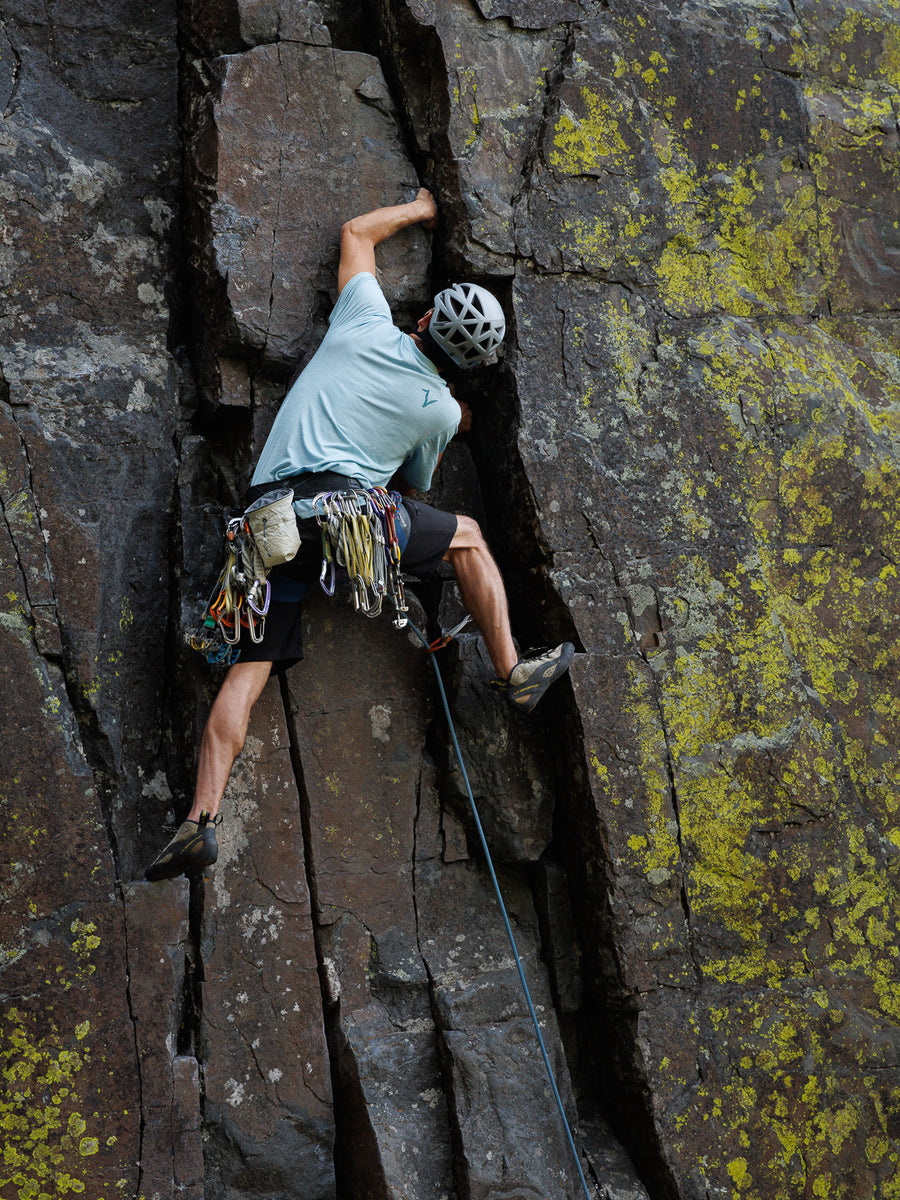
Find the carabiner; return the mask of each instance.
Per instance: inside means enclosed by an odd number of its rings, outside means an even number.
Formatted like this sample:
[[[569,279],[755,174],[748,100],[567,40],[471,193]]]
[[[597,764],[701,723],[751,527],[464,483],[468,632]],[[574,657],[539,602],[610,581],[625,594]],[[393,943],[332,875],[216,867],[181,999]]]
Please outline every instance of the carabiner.
[[[331,596],[334,594],[336,583],[336,574],[335,565],[333,559],[323,558],[320,574],[320,584],[326,595]],[[330,572],[330,578],[328,583],[326,583],[326,576]]]
[[[227,626],[224,619],[218,620],[219,627],[224,641],[230,645],[236,645],[240,639],[240,620],[235,613],[234,621],[233,636],[230,636]]]
[[[252,609],[252,604],[246,612],[246,618],[248,630],[252,641],[257,645],[263,640],[265,625],[265,619],[264,615],[259,615],[259,621],[257,625],[257,610]]]
[[[247,598],[248,607],[259,617],[265,618],[268,613],[271,595],[271,583],[267,578],[265,581],[265,598],[261,607],[257,606],[255,599],[259,589],[259,582],[255,583],[248,593]]]

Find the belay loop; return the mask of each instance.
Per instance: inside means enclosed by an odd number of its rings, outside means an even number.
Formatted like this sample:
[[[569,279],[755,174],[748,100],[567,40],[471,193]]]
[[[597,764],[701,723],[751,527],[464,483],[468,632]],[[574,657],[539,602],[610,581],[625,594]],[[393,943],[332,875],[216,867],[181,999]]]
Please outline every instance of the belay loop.
[[[188,645],[203,654],[212,665],[230,666],[238,659],[240,638],[245,628],[254,644],[262,641],[271,597],[271,586],[267,578],[270,568],[294,557],[300,544],[292,506],[293,494],[292,489],[281,489],[266,494],[241,515],[227,520],[225,533],[226,559],[197,629],[185,639]]]
[[[323,556],[320,583],[326,594],[333,595],[335,588],[336,566],[344,567],[349,575],[353,607],[370,618],[380,614],[384,597],[388,596],[395,608],[394,626],[400,630],[407,625],[407,607],[400,571],[400,550],[394,518],[401,500],[400,496],[381,487],[365,490],[352,489],[318,494],[313,501],[315,516],[321,531]]]

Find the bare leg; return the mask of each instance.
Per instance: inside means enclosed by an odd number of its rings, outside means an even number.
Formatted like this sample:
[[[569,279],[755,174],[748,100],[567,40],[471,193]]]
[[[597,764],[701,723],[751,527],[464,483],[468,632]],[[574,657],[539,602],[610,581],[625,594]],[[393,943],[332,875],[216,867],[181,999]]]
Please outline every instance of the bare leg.
[[[201,742],[194,803],[187,818],[196,821],[204,809],[212,818],[217,814],[234,761],[244,745],[251,710],[270,676],[271,663],[238,663],[230,668],[209,714]]]
[[[460,516],[456,533],[445,556],[454,568],[464,604],[478,625],[499,678],[506,680],[517,661],[517,655],[511,634],[506,593],[499,569],[488,548],[477,522],[465,516]]]

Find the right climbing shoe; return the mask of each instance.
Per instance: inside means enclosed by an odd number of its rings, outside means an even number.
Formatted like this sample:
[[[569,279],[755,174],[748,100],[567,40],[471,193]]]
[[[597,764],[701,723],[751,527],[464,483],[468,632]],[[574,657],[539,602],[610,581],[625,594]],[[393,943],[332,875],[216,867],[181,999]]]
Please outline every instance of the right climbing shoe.
[[[211,819],[208,812],[204,810],[197,821],[187,819],[180,826],[175,836],[145,870],[145,879],[154,882],[175,877],[182,874],[200,870],[215,863],[218,855],[218,849],[215,828],[221,818]]]
[[[542,697],[551,684],[557,681],[569,668],[574,656],[574,646],[570,643],[564,643],[547,651],[533,651],[530,657],[518,660],[507,681],[496,681],[505,691],[506,697],[513,706],[521,711],[530,712]]]

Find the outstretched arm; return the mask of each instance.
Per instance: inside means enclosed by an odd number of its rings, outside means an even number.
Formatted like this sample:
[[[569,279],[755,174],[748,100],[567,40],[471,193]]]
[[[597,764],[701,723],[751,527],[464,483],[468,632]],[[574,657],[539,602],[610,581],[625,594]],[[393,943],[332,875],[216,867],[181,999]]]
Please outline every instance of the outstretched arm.
[[[437,207],[432,195],[427,189],[421,188],[412,202],[381,208],[348,220],[341,228],[341,246],[338,276],[338,292],[342,291],[347,282],[354,276],[363,271],[375,272],[375,246],[411,224],[423,223],[426,229],[434,229],[437,224]]]

